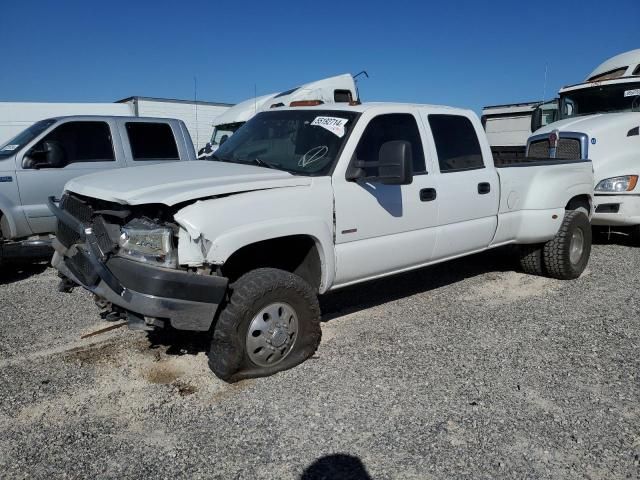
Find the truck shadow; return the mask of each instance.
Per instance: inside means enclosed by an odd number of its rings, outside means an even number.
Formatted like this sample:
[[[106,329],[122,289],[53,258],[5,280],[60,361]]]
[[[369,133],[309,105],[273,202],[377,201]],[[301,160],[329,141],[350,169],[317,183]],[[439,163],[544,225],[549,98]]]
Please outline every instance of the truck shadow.
[[[514,271],[517,267],[517,260],[514,248],[508,246],[499,248],[405,273],[395,275],[338,290],[321,297],[320,301],[322,314],[322,321],[326,322],[339,317],[406,297],[436,289],[451,284],[456,283],[471,277],[490,272],[497,272]]]
[[[513,271],[517,264],[513,248],[509,247],[502,247],[455,260],[409,272],[345,288],[321,297],[320,302],[323,323],[342,316],[409,296],[446,286],[484,273],[493,272]],[[149,349],[167,348],[166,355],[195,355],[209,350],[211,334],[167,329],[148,333]]]
[[[593,230],[593,236],[592,243],[596,245],[617,245],[631,247],[637,247],[629,234],[624,232],[610,231],[612,232]]]
[[[48,262],[31,263],[21,263],[7,262],[0,265],[0,285],[5,285],[23,280],[35,275],[43,273],[48,268],[49,264]]]

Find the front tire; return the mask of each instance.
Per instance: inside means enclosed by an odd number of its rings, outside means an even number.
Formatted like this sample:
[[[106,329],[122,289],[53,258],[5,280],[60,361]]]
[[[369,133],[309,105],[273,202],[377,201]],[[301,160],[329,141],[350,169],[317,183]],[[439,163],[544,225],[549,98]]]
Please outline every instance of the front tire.
[[[550,277],[565,280],[578,278],[585,269],[589,259],[592,241],[592,231],[588,217],[581,211],[566,211],[561,227],[553,239],[545,243],[543,251],[545,269]]]
[[[221,313],[214,329],[209,358],[209,367],[222,380],[232,382],[247,378],[267,376],[293,367],[303,362],[314,354],[321,340],[320,309],[316,293],[310,285],[297,275],[281,270],[270,268],[261,268],[246,273],[233,284],[230,300]]]

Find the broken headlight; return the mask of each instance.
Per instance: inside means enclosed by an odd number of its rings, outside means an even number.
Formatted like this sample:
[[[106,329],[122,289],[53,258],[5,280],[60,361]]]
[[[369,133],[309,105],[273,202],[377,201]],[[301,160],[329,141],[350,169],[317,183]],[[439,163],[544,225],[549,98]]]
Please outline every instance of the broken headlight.
[[[177,253],[173,243],[173,231],[171,228],[155,224],[145,220],[134,220],[121,228],[121,234],[119,238],[119,248],[118,255],[142,262],[150,263],[167,267],[177,267]]]

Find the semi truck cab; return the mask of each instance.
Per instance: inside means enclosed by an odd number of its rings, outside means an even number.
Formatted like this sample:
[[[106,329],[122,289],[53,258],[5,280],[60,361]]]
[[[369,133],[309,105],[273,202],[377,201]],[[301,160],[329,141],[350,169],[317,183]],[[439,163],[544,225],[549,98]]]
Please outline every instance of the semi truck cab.
[[[587,78],[585,82],[564,87],[559,92],[559,120],[537,130],[527,141],[527,155],[534,157],[550,157],[572,159],[592,159],[594,171],[595,189],[593,225],[606,226],[629,231],[640,244],[640,187],[637,182],[640,175],[640,48],[613,57],[599,65]]]

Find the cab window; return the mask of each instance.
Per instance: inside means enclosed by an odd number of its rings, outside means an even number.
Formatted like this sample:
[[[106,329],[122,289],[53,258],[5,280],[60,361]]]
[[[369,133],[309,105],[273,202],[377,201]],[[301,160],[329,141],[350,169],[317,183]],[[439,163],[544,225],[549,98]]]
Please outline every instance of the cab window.
[[[412,114],[403,113],[401,114],[385,114],[374,117],[367,126],[355,151],[356,160],[365,164],[364,170],[368,176],[374,176],[378,173],[375,167],[366,167],[367,162],[377,162],[380,149],[383,144],[390,141],[399,140],[410,142],[411,146],[413,165],[413,174],[417,175],[426,173],[424,152],[419,130],[415,118]]]
[[[75,121],[61,124],[47,135],[26,153],[24,163],[25,168],[63,168],[69,164],[89,162],[110,162],[115,160],[110,127],[106,122],[98,121]]]
[[[179,156],[176,142],[170,125],[165,123],[135,122],[127,122],[126,129],[130,144],[133,158],[136,161],[164,160],[171,161],[179,160]]]
[[[466,117],[458,115],[442,114],[432,114],[427,117],[434,139],[441,173],[453,172],[484,168],[482,153],[476,132],[470,120]]]

